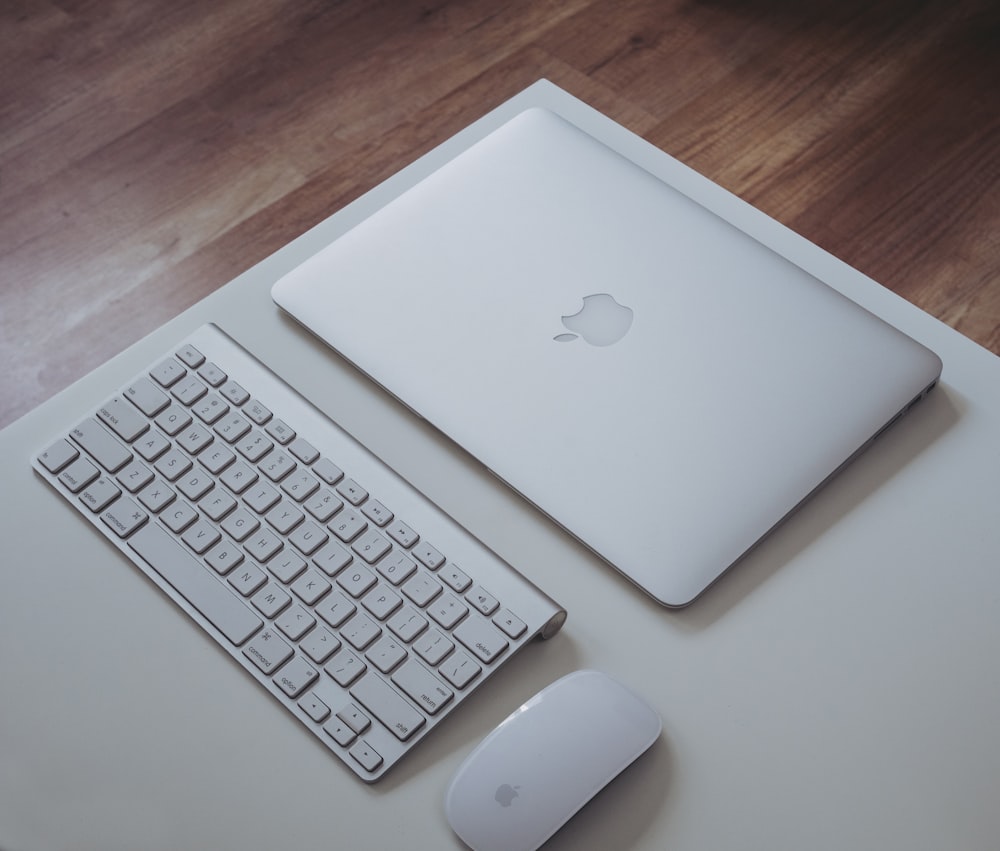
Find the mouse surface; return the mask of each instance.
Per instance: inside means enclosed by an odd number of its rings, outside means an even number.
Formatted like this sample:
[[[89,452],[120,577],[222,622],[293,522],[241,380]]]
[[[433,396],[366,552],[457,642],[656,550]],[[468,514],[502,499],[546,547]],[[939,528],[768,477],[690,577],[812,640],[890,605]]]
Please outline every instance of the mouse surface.
[[[465,759],[453,778],[445,798],[445,813],[455,833],[475,851],[515,851],[538,848],[610,781],[642,754],[659,736],[662,726],[658,713],[633,692],[606,674],[589,669],[569,674],[546,687],[509,716]]]

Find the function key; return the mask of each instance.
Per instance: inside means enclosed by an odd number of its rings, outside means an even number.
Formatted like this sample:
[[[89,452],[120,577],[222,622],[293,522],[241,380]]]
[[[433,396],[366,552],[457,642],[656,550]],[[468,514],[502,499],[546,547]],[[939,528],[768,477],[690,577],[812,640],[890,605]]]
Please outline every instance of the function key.
[[[327,458],[322,458],[313,465],[313,472],[328,485],[334,485],[344,477],[344,472]]]
[[[414,545],[419,539],[419,535],[411,528],[401,521],[397,520],[388,527],[387,532],[394,541],[404,548],[408,548]]]
[[[263,425],[271,419],[272,415],[271,411],[264,406],[257,400],[251,400],[243,410],[245,415],[258,425]]]
[[[499,602],[481,586],[476,586],[470,593],[466,595],[466,599],[478,610],[484,615],[488,616],[493,614],[499,606]]]
[[[309,443],[301,437],[297,437],[291,443],[289,447],[289,451],[305,464],[313,464],[319,457],[320,453]]]
[[[234,405],[241,406],[250,398],[250,394],[239,384],[230,380],[225,383],[220,390],[220,393]]]
[[[368,497],[368,492],[356,482],[352,479],[346,479],[338,485],[336,489],[338,493],[354,506],[360,506]]]
[[[176,352],[177,357],[190,368],[195,369],[201,365],[205,360],[204,356],[193,346],[189,344],[185,344],[181,349]]]
[[[279,419],[273,419],[266,427],[267,433],[278,442],[283,445],[286,445],[296,437],[296,432],[292,429],[283,421]]]
[[[226,382],[228,375],[212,362],[207,362],[198,370],[198,374],[208,383],[213,387],[218,387]]]
[[[445,562],[445,557],[435,548],[425,541],[417,544],[412,551],[412,555],[419,561],[431,570],[436,570],[442,566]]]
[[[517,639],[526,631],[527,627],[525,623],[516,616],[509,609],[502,609],[493,619],[493,623],[495,624],[512,639]]]
[[[386,506],[377,500],[370,500],[362,506],[362,512],[379,527],[385,527],[388,523],[392,521],[394,515]]]

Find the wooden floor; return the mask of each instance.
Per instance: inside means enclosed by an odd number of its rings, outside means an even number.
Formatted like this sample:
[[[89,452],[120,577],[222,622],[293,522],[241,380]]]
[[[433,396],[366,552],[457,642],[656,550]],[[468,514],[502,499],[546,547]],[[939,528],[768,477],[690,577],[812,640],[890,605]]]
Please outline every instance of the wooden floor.
[[[994,0],[615,0],[436,0],[388,2],[373,0],[1,0],[0,25],[0,425],[4,425],[251,265],[540,76],[549,78],[983,345],[1000,354],[1000,7]]]

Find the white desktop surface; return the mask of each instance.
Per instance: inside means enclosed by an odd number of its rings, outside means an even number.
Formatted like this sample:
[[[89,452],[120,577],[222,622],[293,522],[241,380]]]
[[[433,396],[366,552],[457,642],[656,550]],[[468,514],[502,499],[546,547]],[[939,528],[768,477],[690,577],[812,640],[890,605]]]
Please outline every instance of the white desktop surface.
[[[994,849],[1000,846],[1000,665],[1000,360],[545,82],[539,83],[0,433],[5,499],[0,518],[0,845],[1,849],[430,849],[460,847],[444,819],[446,784],[466,754],[514,708],[552,680],[581,666],[606,670],[644,695],[663,716],[661,740],[551,841],[550,848],[749,849]],[[280,275],[522,107],[550,106],[652,170],[681,181],[686,191],[938,352],[945,364],[940,386],[693,606],[680,612],[661,609],[279,312],[268,292]],[[31,470],[29,457],[194,328],[213,320],[569,610],[569,622],[554,639],[527,648],[379,783],[368,787],[349,773],[158,590],[79,519]]]

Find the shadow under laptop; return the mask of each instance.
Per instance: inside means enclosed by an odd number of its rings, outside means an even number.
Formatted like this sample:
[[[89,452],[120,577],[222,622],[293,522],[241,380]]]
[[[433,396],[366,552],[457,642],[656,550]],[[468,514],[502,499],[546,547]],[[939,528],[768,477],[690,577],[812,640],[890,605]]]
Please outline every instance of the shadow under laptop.
[[[709,627],[753,595],[762,591],[770,580],[782,571],[792,569],[804,552],[852,513],[863,509],[866,502],[943,437],[961,418],[968,405],[958,390],[940,381],[938,386],[909,412],[876,438],[870,446],[805,500],[752,549],[737,562],[687,608],[664,613],[683,629],[697,631]],[[925,487],[936,488],[935,482],[927,481]]]

